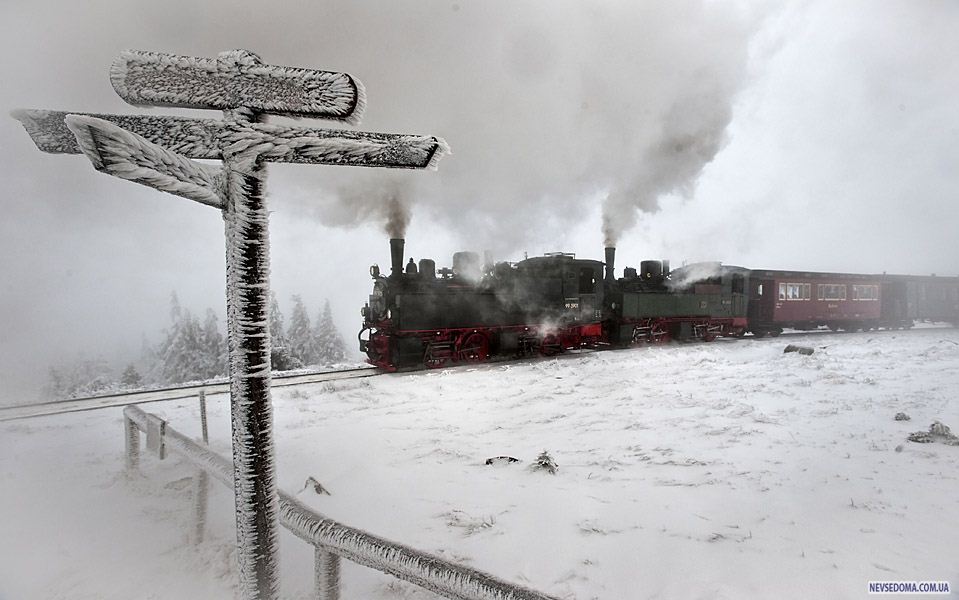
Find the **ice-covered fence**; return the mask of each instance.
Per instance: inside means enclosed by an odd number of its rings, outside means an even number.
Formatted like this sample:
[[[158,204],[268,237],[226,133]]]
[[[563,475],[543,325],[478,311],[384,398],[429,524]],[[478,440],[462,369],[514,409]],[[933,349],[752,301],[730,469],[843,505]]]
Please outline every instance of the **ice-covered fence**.
[[[456,564],[432,555],[343,524],[317,513],[283,491],[279,491],[279,514],[281,524],[296,536],[315,547],[315,591],[319,600],[339,600],[339,562],[340,558],[389,574],[445,597],[457,600],[557,600],[552,597],[530,589],[504,581],[484,572]],[[170,427],[154,415],[145,412],[137,406],[130,405],[124,408],[127,469],[139,467],[140,445],[140,432],[160,436],[151,446],[154,450],[176,454],[206,472],[229,488],[233,487],[233,467],[230,461]]]

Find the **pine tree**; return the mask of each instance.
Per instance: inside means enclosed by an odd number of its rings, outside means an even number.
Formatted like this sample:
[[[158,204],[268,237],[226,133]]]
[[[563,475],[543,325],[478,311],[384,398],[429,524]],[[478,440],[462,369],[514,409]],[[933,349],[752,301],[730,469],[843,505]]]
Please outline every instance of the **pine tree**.
[[[316,322],[314,333],[319,363],[326,365],[344,361],[346,355],[346,346],[343,338],[334,324],[329,300],[326,298],[322,312]]]
[[[46,393],[50,398],[57,399],[73,398],[97,395],[115,390],[117,386],[109,366],[101,357],[93,359],[81,359],[70,365],[50,368],[50,381],[46,388]]]
[[[199,371],[200,378],[206,379],[225,376],[227,371],[226,367],[227,363],[228,348],[224,338],[220,331],[216,314],[212,309],[208,308],[202,332],[201,344],[202,348],[202,362]]]
[[[159,383],[177,383],[206,378],[205,372],[211,367],[204,338],[204,331],[199,322],[187,309],[182,308],[175,293],[171,294],[171,326],[157,350],[159,361],[154,370],[153,377]]]
[[[67,398],[67,386],[65,374],[62,369],[50,366],[49,369],[49,379],[44,392],[47,397],[54,399]]]
[[[136,368],[134,364],[130,363],[121,375],[120,383],[127,388],[137,388],[142,386],[142,377]]]
[[[289,329],[287,334],[290,354],[305,365],[316,364],[319,359],[315,340],[308,315],[300,295],[293,295],[294,305]]]
[[[270,314],[271,348],[271,361],[273,370],[282,371],[301,368],[304,364],[291,354],[288,339],[285,330],[283,318],[275,293],[271,291]]]

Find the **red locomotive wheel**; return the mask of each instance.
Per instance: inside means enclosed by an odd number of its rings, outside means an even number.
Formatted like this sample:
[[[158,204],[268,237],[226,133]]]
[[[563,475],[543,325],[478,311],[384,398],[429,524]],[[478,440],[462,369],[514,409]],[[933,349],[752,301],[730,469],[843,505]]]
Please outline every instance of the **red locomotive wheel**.
[[[544,356],[552,356],[562,352],[563,349],[558,338],[555,334],[547,334],[542,339],[540,343],[540,353]]]
[[[457,346],[457,352],[456,357],[458,362],[482,362],[488,359],[489,353],[489,341],[486,335],[478,331],[462,336]]]
[[[448,349],[442,349],[436,348],[432,345],[428,345],[425,351],[423,363],[428,368],[441,368],[447,364],[450,358]]]

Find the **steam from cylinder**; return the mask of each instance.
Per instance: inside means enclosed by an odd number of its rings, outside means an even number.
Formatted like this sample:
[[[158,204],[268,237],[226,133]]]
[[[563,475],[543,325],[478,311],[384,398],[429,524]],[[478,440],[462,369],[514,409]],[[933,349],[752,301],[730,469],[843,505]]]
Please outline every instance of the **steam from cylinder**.
[[[395,278],[402,274],[403,270],[403,264],[405,239],[401,238],[390,238],[391,264],[391,277]]]
[[[614,274],[614,268],[616,247],[605,247],[605,281],[613,281],[615,277]]]

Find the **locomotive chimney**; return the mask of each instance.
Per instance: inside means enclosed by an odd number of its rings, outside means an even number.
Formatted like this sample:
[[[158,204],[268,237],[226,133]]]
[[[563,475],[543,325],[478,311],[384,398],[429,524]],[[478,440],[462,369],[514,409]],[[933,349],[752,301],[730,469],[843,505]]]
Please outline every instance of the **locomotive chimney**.
[[[615,278],[614,273],[615,253],[616,251],[615,247],[605,247],[605,281],[614,281]]]
[[[403,273],[403,264],[405,240],[402,238],[390,238],[391,262],[391,277],[395,278],[399,276]]]

